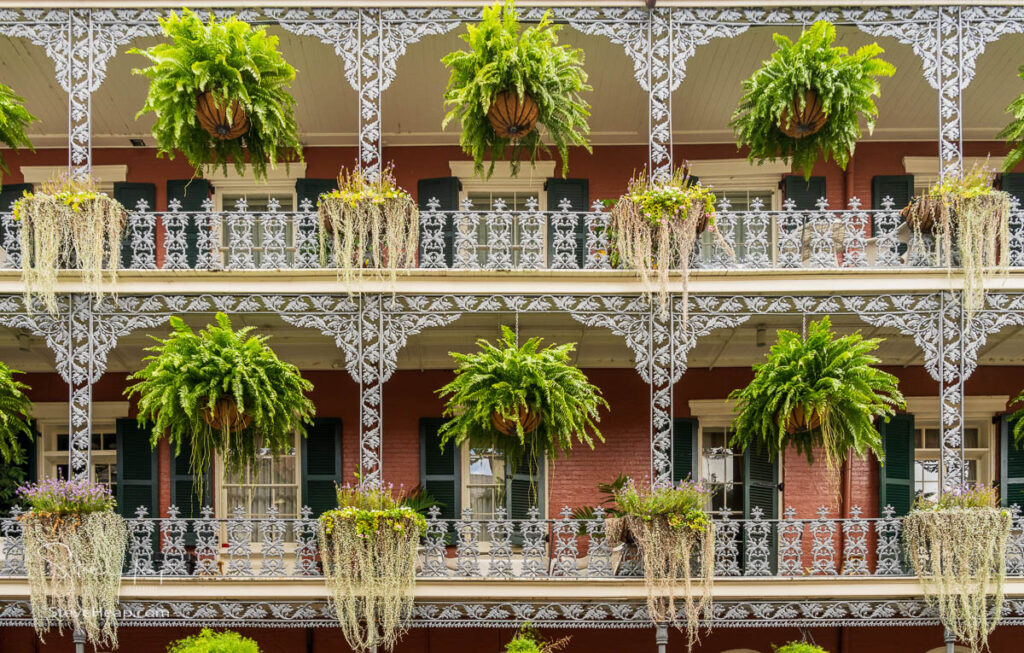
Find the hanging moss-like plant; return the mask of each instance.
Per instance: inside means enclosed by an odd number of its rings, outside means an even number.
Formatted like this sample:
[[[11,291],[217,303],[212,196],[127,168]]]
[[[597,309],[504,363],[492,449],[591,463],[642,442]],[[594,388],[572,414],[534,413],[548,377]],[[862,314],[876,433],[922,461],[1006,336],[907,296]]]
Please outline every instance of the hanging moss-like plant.
[[[338,488],[338,509],[325,512],[319,519],[319,542],[325,577],[342,631],[350,648],[364,653],[380,649],[391,651],[407,630],[412,611],[417,553],[420,538],[426,528],[426,518],[406,503],[406,495],[388,488],[344,485]]]
[[[15,203],[13,215],[20,223],[20,239],[22,258],[22,278],[25,285],[26,302],[31,305],[33,296],[38,295],[49,312],[57,313],[55,289],[60,268],[73,267],[80,269],[85,286],[98,297],[103,297],[103,281],[115,282],[121,254],[121,238],[128,214],[121,203],[98,191],[94,180],[61,179],[44,183],[38,192],[27,193]]]
[[[128,52],[148,58],[153,65],[132,71],[150,78],[150,84],[146,102],[137,117],[152,112],[156,117],[153,133],[161,155],[173,158],[178,150],[184,154],[192,166],[202,173],[218,166],[226,172],[229,161],[241,175],[248,160],[256,179],[266,178],[268,166],[273,169],[279,161],[302,161],[302,147],[294,114],[295,100],[288,91],[296,73],[278,51],[278,38],[233,17],[218,21],[211,13],[207,23],[189,9],[184,9],[180,17],[174,12],[159,21],[164,34],[172,40],[144,50],[133,49]]]
[[[28,112],[24,105],[24,99],[7,86],[0,84],[0,142],[10,149],[16,151],[20,146],[34,151],[30,140],[26,132],[28,125],[39,120],[35,116]],[[1,152],[0,155],[0,172],[9,173],[9,168]],[[0,211],[6,212],[9,207],[0,207]]]
[[[63,633],[65,626],[84,633],[88,641],[98,648],[117,649],[117,616],[119,589],[127,542],[127,530],[123,518],[113,512],[115,500],[106,486],[85,480],[73,481],[47,479],[36,484],[20,488],[19,493],[30,507],[30,511],[20,516],[34,628],[41,638],[55,626]]]
[[[616,511],[618,516],[607,520],[607,532],[612,541],[634,543],[641,553],[647,592],[648,615],[655,624],[667,623],[681,629],[676,610],[677,584],[683,582],[685,625],[689,650],[700,640],[701,619],[711,621],[713,593],[715,525],[704,510],[711,492],[700,483],[685,481],[674,487],[640,488],[631,481],[615,492]]]
[[[338,269],[343,281],[347,283],[354,277],[356,270],[366,267],[377,270],[387,270],[390,280],[395,281],[397,270],[416,267],[419,232],[419,214],[416,204],[408,193],[398,186],[391,169],[387,168],[377,176],[371,178],[359,169],[342,170],[338,178],[338,189],[321,195],[318,202],[320,253],[322,261],[326,264],[329,248],[331,261]]]
[[[873,353],[883,340],[879,338],[864,340],[859,332],[839,337],[832,331],[828,316],[809,325],[806,337],[787,330],[779,330],[777,343],[772,346],[764,362],[753,367],[754,379],[745,387],[729,394],[736,402],[731,445],[744,452],[751,445],[775,459],[792,443],[812,463],[816,447],[823,450],[833,495],[838,491],[839,468],[851,450],[861,457],[870,449],[881,461],[885,458],[876,420],[887,419],[906,405],[896,377],[876,367],[881,361]]]
[[[975,653],[979,653],[987,648],[987,639],[999,621],[1003,605],[1007,542],[1011,527],[1011,516],[1008,510],[997,507],[998,499],[995,489],[980,485],[945,492],[936,502],[920,499],[904,520],[903,529],[905,547],[915,572],[921,581],[926,599],[937,607],[942,624]]]
[[[896,68],[878,57],[884,50],[876,43],[864,46],[851,55],[845,47],[833,47],[837,29],[828,21],[819,21],[804,31],[796,42],[779,33],[772,36],[779,49],[748,79],[743,81],[744,94],[730,121],[739,145],[749,147],[748,158],[759,163],[779,159],[791,161],[808,179],[819,156],[832,159],[844,170],[861,135],[860,118],[864,119],[870,134],[879,111],[872,97],[880,94],[879,77],[892,77]]]
[[[690,262],[696,243],[706,228],[714,230],[716,197],[709,188],[690,178],[685,167],[679,167],[669,179],[653,181],[644,172],[633,178],[626,193],[615,202],[610,215],[611,248],[618,260],[628,267],[638,271],[646,287],[651,289],[650,276],[657,275],[657,292],[662,313],[667,312],[668,282],[672,270],[681,270],[685,299]]]
[[[303,424],[311,422],[315,407],[307,395],[313,387],[294,365],[281,360],[267,344],[268,337],[251,335],[252,326],[234,330],[226,314],[217,313],[216,324],[196,333],[179,317],[170,317],[172,333],[168,339],[154,338],[158,344],[146,350],[154,353],[146,358],[147,366],[128,378],[137,382],[124,391],[129,398],[138,395],[138,417],[140,425],[152,424],[151,444],[155,447],[161,438],[167,437],[174,452],[179,452],[184,441],[191,445],[190,471],[196,480],[196,496],[203,496],[202,481],[216,453],[223,457],[227,473],[241,481],[246,470],[252,470],[263,456],[284,454],[293,448],[296,433],[305,433]]]
[[[977,310],[984,306],[986,282],[992,269],[1005,271],[1009,264],[1009,219],[1011,200],[1009,193],[993,189],[992,172],[981,166],[976,166],[962,175],[950,174],[913,200],[902,213],[915,232],[914,242],[920,247],[922,232],[932,232],[938,242],[940,258],[950,270],[957,258],[964,278],[963,305],[969,322]]]

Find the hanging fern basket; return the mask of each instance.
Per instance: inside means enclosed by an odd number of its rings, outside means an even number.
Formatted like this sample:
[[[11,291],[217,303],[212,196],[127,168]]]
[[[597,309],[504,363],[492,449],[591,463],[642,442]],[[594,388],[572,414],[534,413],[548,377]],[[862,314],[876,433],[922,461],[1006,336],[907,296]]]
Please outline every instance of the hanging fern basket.
[[[794,95],[790,108],[782,112],[779,121],[779,129],[790,138],[799,139],[814,135],[822,129],[827,121],[827,116],[824,112],[822,102],[818,94],[812,90],[807,90]]]
[[[522,139],[534,129],[537,123],[539,114],[538,106],[533,98],[525,92],[521,98],[515,91],[504,91],[495,96],[488,111],[487,117],[492,127],[499,138],[513,140]]]
[[[197,117],[202,128],[214,138],[220,140],[235,140],[246,134],[249,130],[250,126],[247,113],[237,100],[231,100],[227,102],[222,98],[217,96],[214,91],[208,91],[198,96],[196,109]]]
[[[533,433],[540,425],[542,417],[540,412],[532,410],[521,405],[518,410],[518,422],[522,427],[524,434]],[[516,433],[516,421],[503,415],[498,410],[494,410],[491,415],[492,424],[496,430],[506,435],[512,435]]]
[[[786,430],[788,434],[793,435],[808,432],[818,428],[821,424],[820,415],[814,411],[806,412],[802,406],[798,405],[792,411],[786,423]]]
[[[222,398],[217,401],[213,409],[206,408],[201,412],[203,420],[213,428],[220,431],[226,430],[233,433],[241,432],[251,424],[251,415],[239,412],[237,402],[230,398]]]

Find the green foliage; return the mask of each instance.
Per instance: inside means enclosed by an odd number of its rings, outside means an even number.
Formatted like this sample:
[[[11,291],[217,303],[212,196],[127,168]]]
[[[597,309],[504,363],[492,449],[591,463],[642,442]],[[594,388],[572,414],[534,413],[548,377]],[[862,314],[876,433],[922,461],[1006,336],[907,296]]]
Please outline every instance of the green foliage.
[[[168,647],[168,653],[260,653],[259,647],[255,641],[245,637],[234,631],[215,632],[205,627],[198,635],[193,635],[171,643]]]
[[[646,486],[638,487],[632,480],[615,492],[618,514],[636,517],[645,522],[664,517],[669,528],[673,530],[687,530],[701,533],[709,529],[710,522],[704,507],[712,492],[700,482],[687,481],[682,481],[676,486],[664,486],[652,488]]]
[[[779,647],[773,645],[773,653],[829,653],[826,649],[811,643],[800,641],[791,641]]]
[[[470,354],[451,353],[457,364],[455,379],[437,391],[442,398],[447,397],[444,415],[452,418],[441,427],[442,447],[453,438],[458,446],[468,440],[474,447],[504,451],[510,468],[529,451],[536,458],[542,455],[554,459],[571,451],[574,437],[593,449],[593,438],[604,441],[596,423],[600,420],[599,407],[609,408],[599,388],[591,384],[583,372],[570,364],[570,354],[574,351],[575,342],[539,349],[541,338],[531,338],[521,347],[517,346],[515,332],[502,325],[503,338],[498,347],[483,339],[476,341],[481,351]],[[533,432],[525,433],[520,416],[521,408],[541,416],[540,425]],[[496,429],[492,422],[492,413],[497,413],[516,424],[515,434],[506,435]]]
[[[779,49],[743,85],[744,94],[730,122],[740,146],[749,145],[748,159],[759,163],[778,159],[789,160],[809,178],[819,153],[827,160],[830,156],[844,169],[861,135],[859,118],[863,117],[870,134],[879,111],[871,97],[880,94],[880,85],[875,77],[891,77],[896,68],[878,57],[884,50],[876,43],[864,46],[850,56],[846,47],[831,47],[836,35],[835,27],[826,21],[819,21],[803,32],[796,43],[779,33],[772,36]],[[806,89],[817,92],[827,118],[825,125],[815,134],[797,140],[788,136],[778,127],[784,112],[788,112],[796,96],[802,97]]]
[[[615,504],[615,495],[633,481],[628,476],[620,473],[613,481],[609,482],[598,483],[596,487],[601,496],[601,501],[597,504],[604,509],[606,516],[611,517],[621,516],[621,514]],[[595,508],[589,505],[579,507],[573,510],[572,517],[577,520],[592,520],[596,518]],[[582,534],[586,534],[585,525],[580,524]]]
[[[1006,112],[1013,116],[1009,124],[1000,131],[997,137],[1006,141],[1007,145],[1011,147],[1004,162],[1003,171],[1010,172],[1024,159],[1024,94],[1020,94],[1007,108]],[[1024,66],[1019,69],[1018,76],[1024,81]]]
[[[7,86],[0,84],[0,142],[13,150],[23,147],[34,150],[26,131],[27,126],[38,119],[27,110],[24,105],[24,99]],[[1,153],[0,155],[0,169],[5,173],[9,173],[9,168]]]
[[[17,505],[22,505],[22,501],[18,498],[17,491],[20,485],[25,482],[27,476],[24,468],[20,465],[0,462],[0,515],[8,515],[13,507]]]
[[[295,75],[295,69],[285,61],[277,49],[278,37],[267,35],[264,28],[254,29],[234,16],[220,22],[211,14],[208,24],[190,10],[184,9],[180,17],[174,12],[159,21],[164,32],[173,42],[129,51],[149,58],[153,65],[133,72],[149,77],[150,85],[146,103],[138,115],[152,112],[157,116],[153,131],[161,155],[175,156],[175,149],[184,153],[190,164],[200,172],[220,166],[224,171],[232,160],[238,173],[245,172],[246,151],[256,179],[266,178],[268,163],[272,169],[280,161],[302,160],[301,145],[294,113],[295,101],[287,90]],[[246,111],[250,124],[248,132],[238,139],[222,140],[214,138],[202,128],[196,115],[197,99],[206,91],[212,91],[225,109],[234,100]]]
[[[519,97],[530,95],[538,105],[538,122],[543,125],[561,156],[563,177],[568,173],[568,146],[579,145],[590,151],[588,139],[590,107],[579,93],[591,90],[583,67],[584,55],[583,50],[557,44],[560,27],[552,23],[550,12],[545,12],[539,24],[521,31],[513,0],[508,0],[503,8],[500,3],[484,9],[480,24],[468,26],[463,38],[470,51],[456,51],[445,56],[441,61],[452,70],[444,98],[447,111],[442,127],[457,117],[461,120],[462,131],[460,141],[463,151],[474,157],[476,174],[484,175],[483,159],[489,155],[493,159],[502,158],[510,145],[513,176],[518,173],[520,156],[525,152],[534,163],[538,151],[544,147],[539,130],[535,129],[517,141],[497,137],[486,116],[496,95],[504,91],[515,91]],[[486,176],[493,171],[493,162]]]
[[[158,344],[147,349],[154,354],[146,357],[147,366],[128,379],[139,380],[125,391],[126,396],[138,395],[139,425],[153,424],[151,442],[155,446],[165,433],[176,453],[180,453],[182,442],[191,441],[190,470],[197,479],[197,494],[202,497],[202,478],[215,452],[223,456],[228,473],[240,478],[246,469],[254,467],[264,448],[273,456],[292,450],[295,432],[304,432],[303,423],[310,423],[315,407],[306,394],[313,388],[295,366],[281,360],[266,343],[269,337],[250,335],[252,327],[234,330],[226,314],[217,313],[216,324],[196,333],[177,316],[169,319],[173,332],[168,339],[153,338]],[[212,411],[221,399],[235,402],[239,413],[252,419],[249,424],[236,432],[214,428],[203,419],[203,411]]]
[[[730,444],[744,450],[752,444],[774,458],[791,442],[813,463],[813,447],[823,445],[829,470],[835,472],[851,449],[861,456],[869,449],[881,460],[884,456],[881,439],[874,422],[876,418],[888,420],[897,408],[905,408],[905,401],[898,389],[896,377],[875,367],[881,360],[872,354],[883,340],[879,338],[864,340],[859,332],[836,338],[827,316],[809,325],[806,338],[787,330],[779,330],[777,343],[773,345],[764,362],[753,367],[755,375],[749,385],[730,394],[730,398],[736,400],[735,434]],[[820,427],[796,434],[787,433],[787,423],[799,408],[810,422],[812,415],[820,418]]]
[[[24,461],[24,452],[18,440],[21,434],[32,440],[33,432],[30,422],[32,410],[32,404],[26,392],[30,387],[14,379],[14,374],[22,374],[22,372],[14,370],[0,361],[0,460],[11,463],[20,463]],[[0,502],[4,496],[0,493]]]
[[[929,499],[923,496],[918,496],[915,501],[913,509],[919,511],[939,511],[952,509],[995,508],[999,507],[999,495],[998,488],[979,483],[974,485],[967,484],[954,487],[944,492],[934,500]]]
[[[533,627],[531,623],[524,622],[515,636],[506,644],[505,653],[552,653],[567,646],[571,638],[565,637],[555,640],[545,639],[537,629]]]

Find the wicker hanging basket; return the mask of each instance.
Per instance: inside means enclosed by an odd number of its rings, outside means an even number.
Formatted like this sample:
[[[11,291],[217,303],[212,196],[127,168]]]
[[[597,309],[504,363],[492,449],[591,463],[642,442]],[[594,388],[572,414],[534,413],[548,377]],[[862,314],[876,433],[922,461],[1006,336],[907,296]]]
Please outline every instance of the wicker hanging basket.
[[[815,412],[811,412],[809,417],[805,412],[802,406],[796,406],[792,412],[786,424],[786,431],[791,435],[808,432],[817,428],[821,425],[820,416]]]
[[[913,198],[909,205],[901,210],[900,214],[907,223],[910,228],[923,233],[932,233],[935,223],[943,211],[942,200],[935,197],[921,196]],[[952,225],[955,227],[955,220]]]
[[[514,91],[503,91],[496,96],[490,106],[487,116],[490,123],[495,132],[500,138],[514,140],[523,138],[535,128],[538,118],[539,112],[536,102],[529,94],[524,94],[521,99]]]
[[[218,97],[211,91],[207,91],[198,97],[196,111],[200,125],[215,139],[224,140],[234,140],[246,134],[249,129],[249,122],[245,109],[235,100],[231,100],[226,108],[223,103],[223,99]],[[230,123],[228,119],[229,113],[231,117]]]
[[[534,412],[520,405],[518,413],[519,422],[522,426],[524,433],[530,433],[536,430],[540,424],[541,420],[541,416],[539,412]],[[492,423],[496,430],[506,435],[511,435],[516,433],[516,422],[501,415],[498,411],[493,411],[491,417]]]
[[[227,429],[231,432],[238,432],[248,427],[251,422],[251,416],[243,413],[239,413],[237,404],[234,400],[225,398],[217,401],[213,410],[205,409],[201,411],[202,419],[213,428],[219,430]]]
[[[794,96],[792,104],[788,110],[784,110],[780,117],[779,124],[780,130],[791,138],[798,139],[810,136],[820,131],[827,121],[827,116],[824,112],[821,100],[817,93],[811,90],[805,90],[801,99],[800,93]]]

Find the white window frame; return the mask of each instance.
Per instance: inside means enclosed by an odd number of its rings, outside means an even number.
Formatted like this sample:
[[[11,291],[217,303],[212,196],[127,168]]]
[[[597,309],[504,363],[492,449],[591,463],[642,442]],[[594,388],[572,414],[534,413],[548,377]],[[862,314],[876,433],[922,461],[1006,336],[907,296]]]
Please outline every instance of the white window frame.
[[[38,402],[33,404],[32,416],[35,421],[41,447],[37,448],[36,472],[37,478],[55,477],[57,465],[69,464],[69,451],[57,451],[56,446],[57,434],[69,433],[69,404],[65,402]],[[92,406],[92,430],[98,432],[116,432],[116,420],[129,417],[129,402],[94,402]],[[116,449],[112,451],[97,451],[92,453],[90,464],[99,463],[117,465]],[[92,470],[90,466],[90,480],[94,480]]]
[[[905,173],[914,177],[914,187],[916,193],[935,184],[939,180],[940,172],[940,163],[938,157],[921,157],[907,156],[902,159]],[[986,166],[994,172],[1001,171],[1005,160],[1004,156],[976,157],[963,157],[962,168],[966,172],[977,166]]]
[[[460,472],[459,484],[460,502],[464,508],[470,506],[469,478],[470,456],[470,444],[468,441],[460,445],[459,452],[460,458],[459,462]],[[545,459],[542,463],[542,479],[538,479],[541,483],[537,507],[540,511],[539,519],[546,519],[547,511],[547,497],[549,485],[548,480],[548,470],[550,466]],[[506,517],[511,519],[511,515]]]
[[[114,182],[126,182],[127,171],[128,165],[92,165],[91,174],[97,182],[98,190],[109,195],[113,193]],[[67,176],[68,172],[67,166],[22,166],[20,169],[25,183],[30,183],[37,189],[40,184]],[[130,210],[136,207],[125,207]]]
[[[215,459],[214,497],[215,497],[214,513],[217,518],[225,519],[233,516],[235,506],[227,504],[227,485],[241,485],[253,489],[264,486],[260,483],[227,483],[227,478],[223,456],[216,454]],[[297,510],[301,510],[302,504],[302,443],[300,433],[296,432],[294,436],[295,480],[294,484],[297,494]],[[275,484],[275,487],[281,487],[289,484]],[[248,513],[244,517],[249,518]]]
[[[223,199],[225,194],[260,194],[291,195],[293,207],[297,208],[296,182],[306,175],[306,163],[292,163],[286,166],[282,164],[272,169],[268,167],[266,180],[257,180],[253,177],[251,164],[246,164],[244,174],[239,174],[233,165],[229,165],[227,171],[218,168],[206,175],[214,189],[214,207],[217,212],[234,211],[234,206],[223,206]]]
[[[734,158],[732,159],[712,159],[690,160],[686,164],[690,173],[699,178],[700,183],[716,191],[733,191],[767,190],[771,193],[764,210],[780,210],[782,201],[779,186],[781,178],[792,173],[791,166],[782,162],[766,162],[761,165],[754,164],[744,158]]]
[[[543,211],[547,210],[547,201],[544,185],[548,179],[555,176],[555,161],[539,161],[532,165],[528,162],[522,162],[518,176],[513,177],[511,173],[511,163],[507,161],[495,162],[494,170],[488,180],[474,174],[473,169],[474,164],[470,161],[449,161],[449,168],[451,175],[459,179],[461,187],[459,195],[460,205],[470,192],[488,192],[496,195],[503,192],[516,193],[536,192],[538,196],[538,210]]]
[[[1004,412],[1009,399],[1009,395],[970,395],[965,398],[964,427],[977,428],[979,432],[979,445],[983,442],[987,445],[964,450],[965,458],[978,460],[978,482],[989,486],[995,477],[995,448],[998,425],[993,423],[994,416]],[[920,448],[916,446],[916,431],[923,429],[940,427],[939,410],[939,403],[936,397],[907,397],[907,412],[914,415],[915,441],[915,460],[941,460],[941,448]],[[916,493],[916,478],[913,486]]]

